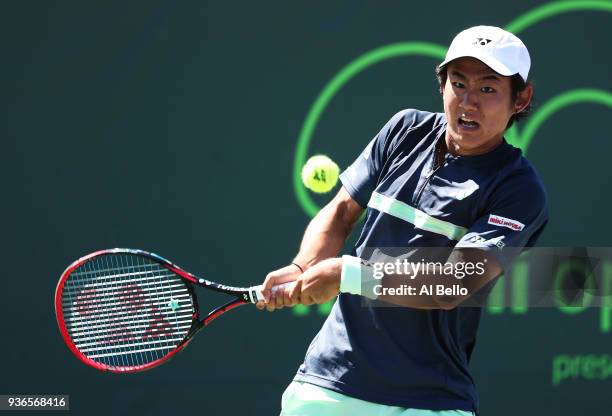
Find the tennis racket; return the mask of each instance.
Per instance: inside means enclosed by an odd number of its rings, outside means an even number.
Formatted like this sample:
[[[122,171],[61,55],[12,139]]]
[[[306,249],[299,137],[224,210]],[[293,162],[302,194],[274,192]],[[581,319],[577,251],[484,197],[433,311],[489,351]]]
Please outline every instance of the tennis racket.
[[[68,347],[82,362],[99,370],[120,373],[137,372],[153,368],[167,361],[186,346],[197,332],[224,313],[241,305],[262,300],[261,285],[245,288],[227,286],[197,277],[158,255],[140,250],[116,248],[94,252],[75,261],[64,271],[57,285],[55,296],[55,312],[60,331]],[[212,310],[202,318],[194,289],[196,285],[214,291],[232,295],[232,300]]]

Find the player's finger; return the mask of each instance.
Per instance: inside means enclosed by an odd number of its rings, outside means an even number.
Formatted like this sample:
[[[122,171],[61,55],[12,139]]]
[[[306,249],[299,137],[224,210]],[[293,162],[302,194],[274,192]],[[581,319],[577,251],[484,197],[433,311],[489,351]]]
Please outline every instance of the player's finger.
[[[276,292],[272,291],[270,291],[268,296],[264,301],[266,310],[270,312],[274,311],[276,307]]]
[[[275,291],[274,296],[274,303],[276,308],[282,308],[284,305],[284,296],[282,292],[284,292],[284,289],[279,289],[281,290]]]
[[[275,302],[269,302],[269,301],[265,303],[265,309],[269,312],[273,312],[275,309]]]
[[[262,290],[271,290],[272,287],[295,279],[295,277],[286,270],[286,266],[284,268],[268,273],[262,285]]]
[[[287,288],[283,288],[282,292],[284,304],[287,306],[294,306],[294,304],[291,300],[290,293],[290,287],[285,287]]]
[[[291,304],[295,304],[300,303],[302,280],[298,279],[290,290],[288,296],[289,294],[290,302]]]
[[[311,296],[307,295],[303,295],[302,297],[301,295],[301,304],[308,306],[313,304],[315,303],[313,298]]]
[[[287,282],[293,281],[300,275],[295,271],[295,267],[285,267],[272,272],[268,273],[262,285],[262,293],[266,301],[269,302],[269,299],[274,296],[271,292],[272,287],[280,285]]]
[[[262,293],[267,304],[270,300],[271,296],[271,289],[275,284],[276,277],[275,272],[270,272],[266,277],[262,285]]]

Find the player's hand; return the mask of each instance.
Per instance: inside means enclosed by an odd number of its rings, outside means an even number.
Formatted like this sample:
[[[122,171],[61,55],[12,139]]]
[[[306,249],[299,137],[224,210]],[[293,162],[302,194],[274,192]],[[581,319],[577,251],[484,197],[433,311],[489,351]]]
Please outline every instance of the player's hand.
[[[291,306],[299,303],[306,305],[326,303],[338,295],[340,287],[340,279],[342,267],[342,258],[331,258],[321,261],[304,272],[294,284],[290,286],[290,291],[289,295]]]
[[[265,301],[257,302],[256,307],[260,310],[264,308],[271,312],[276,309],[280,309],[285,306],[293,306],[290,301],[289,292],[292,288],[293,285],[289,285],[279,288],[278,290],[272,291],[272,287],[280,285],[284,283],[296,281],[301,274],[301,270],[294,264],[291,264],[282,268],[269,273],[266,277],[262,286],[262,294],[264,295]]]

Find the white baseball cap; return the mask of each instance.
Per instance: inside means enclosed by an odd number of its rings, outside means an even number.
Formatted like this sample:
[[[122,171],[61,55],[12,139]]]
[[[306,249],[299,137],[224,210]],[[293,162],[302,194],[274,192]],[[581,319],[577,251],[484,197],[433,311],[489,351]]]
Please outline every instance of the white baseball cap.
[[[489,26],[475,26],[460,32],[453,40],[447,52],[445,59],[439,66],[443,66],[458,58],[465,57],[472,57],[479,60],[501,75],[508,76],[519,74],[525,82],[528,76],[531,62],[528,50],[522,41],[513,34],[497,27]]]

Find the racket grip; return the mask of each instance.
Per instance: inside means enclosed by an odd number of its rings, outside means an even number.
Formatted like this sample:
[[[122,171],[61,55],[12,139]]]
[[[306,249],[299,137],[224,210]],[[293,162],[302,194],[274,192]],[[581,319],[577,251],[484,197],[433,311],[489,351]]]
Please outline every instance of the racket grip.
[[[251,303],[256,303],[259,301],[264,301],[265,299],[262,292],[262,285],[254,286],[249,289],[249,295]],[[282,284],[273,286],[271,290],[273,294],[281,288],[283,288],[289,285],[294,282],[287,282]]]

